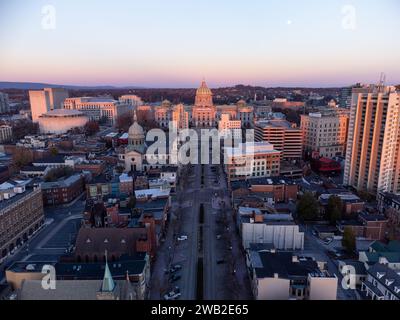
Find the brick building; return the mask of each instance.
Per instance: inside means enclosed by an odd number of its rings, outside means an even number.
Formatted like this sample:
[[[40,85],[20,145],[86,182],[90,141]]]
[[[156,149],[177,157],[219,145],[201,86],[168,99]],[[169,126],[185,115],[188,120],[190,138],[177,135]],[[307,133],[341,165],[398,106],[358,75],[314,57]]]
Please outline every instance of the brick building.
[[[22,183],[7,182],[0,185],[0,262],[4,258],[18,246],[25,242],[42,225],[44,220],[43,209],[42,190],[38,187]]]
[[[84,192],[84,180],[81,174],[76,174],[67,178],[61,179],[57,181],[51,182],[45,182],[41,185],[43,193],[43,199],[44,205],[57,205],[69,203],[79,196]]]

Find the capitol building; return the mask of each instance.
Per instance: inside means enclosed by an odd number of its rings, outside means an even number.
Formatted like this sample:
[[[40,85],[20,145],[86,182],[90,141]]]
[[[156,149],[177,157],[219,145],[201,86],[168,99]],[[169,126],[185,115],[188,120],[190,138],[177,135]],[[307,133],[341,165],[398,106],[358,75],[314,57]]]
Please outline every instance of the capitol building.
[[[195,102],[194,106],[192,110],[192,126],[197,127],[208,128],[215,127],[216,123],[216,109],[213,103],[212,93],[206,83],[204,79],[199,87],[196,92]]]

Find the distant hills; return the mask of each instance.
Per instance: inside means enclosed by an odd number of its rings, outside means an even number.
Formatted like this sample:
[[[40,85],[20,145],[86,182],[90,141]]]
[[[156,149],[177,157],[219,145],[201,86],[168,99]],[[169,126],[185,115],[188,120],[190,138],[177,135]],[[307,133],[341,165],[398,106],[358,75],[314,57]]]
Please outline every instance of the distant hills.
[[[142,87],[137,87],[133,86],[131,87],[127,86],[127,87],[104,86],[84,86],[64,85],[50,84],[46,83],[22,82],[0,82],[0,89],[9,89],[32,90],[39,90],[45,88],[64,88],[74,90],[94,90],[117,89],[142,89]]]

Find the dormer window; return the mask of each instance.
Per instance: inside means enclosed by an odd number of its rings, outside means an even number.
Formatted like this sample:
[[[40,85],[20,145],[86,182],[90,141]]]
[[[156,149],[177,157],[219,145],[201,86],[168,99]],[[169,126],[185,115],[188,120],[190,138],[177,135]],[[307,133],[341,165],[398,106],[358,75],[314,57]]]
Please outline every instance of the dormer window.
[[[400,287],[396,286],[394,289],[395,293],[398,294],[400,293]]]
[[[87,238],[86,243],[91,243],[91,242],[90,238]]]
[[[104,243],[108,243],[110,241],[106,238],[104,241]]]
[[[380,279],[385,276],[385,273],[379,272],[377,272],[377,278]]]
[[[388,286],[389,286],[393,284],[394,282],[394,280],[392,279],[386,279],[385,283],[387,287]]]
[[[121,243],[124,244],[126,243],[126,240],[125,239],[121,239]]]

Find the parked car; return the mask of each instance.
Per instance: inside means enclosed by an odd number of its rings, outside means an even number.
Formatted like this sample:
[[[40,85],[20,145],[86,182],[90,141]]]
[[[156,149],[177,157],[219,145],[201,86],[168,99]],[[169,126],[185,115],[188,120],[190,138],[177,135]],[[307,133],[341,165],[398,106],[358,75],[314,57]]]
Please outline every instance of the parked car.
[[[174,300],[178,299],[181,295],[181,293],[180,292],[176,293],[173,291],[169,292],[168,294],[164,295],[164,300]]]
[[[181,270],[182,269],[182,265],[178,264],[176,264],[171,267],[175,270]]]
[[[226,261],[222,259],[220,260],[219,261],[218,259],[217,264],[224,264]]]
[[[184,241],[188,239],[188,236],[184,235],[182,235],[178,237],[177,240],[180,241]]]
[[[181,279],[181,276],[179,275],[173,275],[171,279],[172,282],[175,282]]]

